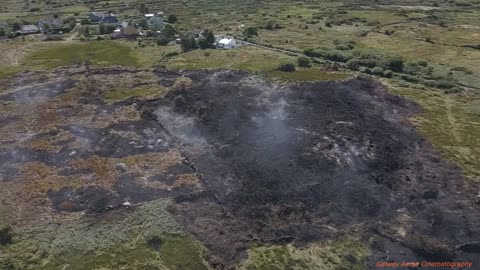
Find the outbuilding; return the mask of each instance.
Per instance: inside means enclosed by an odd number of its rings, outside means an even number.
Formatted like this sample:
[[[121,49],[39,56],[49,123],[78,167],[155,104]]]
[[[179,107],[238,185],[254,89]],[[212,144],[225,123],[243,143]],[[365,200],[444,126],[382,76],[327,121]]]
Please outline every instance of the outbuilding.
[[[230,49],[236,48],[237,47],[237,43],[235,39],[232,37],[221,37],[217,42],[217,48]]]

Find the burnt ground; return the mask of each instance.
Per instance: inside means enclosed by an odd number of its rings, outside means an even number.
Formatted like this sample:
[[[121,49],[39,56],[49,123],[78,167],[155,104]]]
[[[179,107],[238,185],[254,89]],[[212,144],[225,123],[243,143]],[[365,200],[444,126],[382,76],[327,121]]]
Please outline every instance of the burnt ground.
[[[466,248],[461,252],[455,249],[457,245],[480,240],[480,206],[474,202],[478,186],[464,179],[459,168],[441,158],[439,154],[408,122],[408,117],[422,111],[415,104],[400,97],[389,95],[380,83],[360,78],[345,81],[292,84],[275,84],[243,72],[224,71],[212,72],[202,71],[175,73],[154,72],[154,78],[147,83],[169,88],[163,96],[127,100],[111,104],[101,101],[101,93],[116,85],[105,83],[101,76],[113,76],[106,70],[89,71],[89,80],[95,80],[98,84],[84,83],[81,70],[72,70],[52,77],[68,77],[65,81],[50,84],[51,93],[39,93],[37,88],[27,87],[0,97],[4,101],[21,100],[22,106],[34,106],[40,117],[50,117],[49,123],[41,125],[29,118],[28,108],[9,110],[0,120],[6,123],[1,132],[10,132],[3,141],[0,153],[0,183],[2,189],[11,188],[24,195],[4,199],[3,203],[11,205],[25,199],[24,205],[41,201],[41,210],[54,213],[83,211],[102,212],[118,207],[122,202],[140,203],[162,197],[173,197],[176,205],[170,210],[177,220],[209,249],[209,261],[214,268],[223,269],[232,267],[245,258],[247,249],[254,245],[292,243],[299,246],[355,233],[371,245],[374,251],[368,264],[371,269],[377,260],[472,260],[480,265],[478,250]],[[142,72],[118,68],[113,75],[134,74],[132,85],[137,85],[142,79]],[[26,188],[44,190],[38,191],[22,193]]]

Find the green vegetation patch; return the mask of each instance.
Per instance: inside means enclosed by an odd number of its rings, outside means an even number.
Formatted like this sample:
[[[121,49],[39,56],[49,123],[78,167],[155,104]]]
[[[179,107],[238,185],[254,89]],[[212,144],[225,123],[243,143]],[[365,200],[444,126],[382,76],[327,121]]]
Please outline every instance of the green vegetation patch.
[[[90,63],[100,65],[115,65],[138,66],[138,61],[131,47],[112,41],[93,41],[92,42],[65,44],[56,44],[49,47],[38,50],[31,53],[27,56],[26,62],[27,66],[38,67],[54,68],[68,65]]]
[[[13,231],[13,239],[12,244],[0,246],[0,269],[50,270],[63,269],[67,270],[118,269],[206,269],[203,259],[203,248],[188,235],[184,233],[171,216],[166,209],[171,202],[166,199],[160,199],[129,210],[114,211],[101,216],[91,217],[86,217],[76,221],[37,227],[19,228]],[[156,244],[152,246],[152,238],[156,239]]]
[[[455,162],[463,169],[465,176],[470,178],[475,181],[480,181],[480,118],[478,117],[480,110],[480,97],[476,94],[472,93],[468,94],[446,94],[432,90],[425,90],[408,87],[392,87],[392,92],[406,97],[416,101],[423,107],[424,111],[423,113],[414,117],[412,121],[436,148],[440,150],[445,157]]]
[[[365,269],[365,263],[370,252],[367,246],[357,239],[351,238],[343,238],[338,240],[329,242],[322,244],[314,244],[302,249],[295,248],[291,245],[283,246],[260,247],[254,248],[249,251],[249,257],[242,265],[240,269],[247,270],[276,270],[299,269],[311,269],[334,270],[346,269],[353,270],[361,270]]]
[[[342,80],[347,79],[352,76],[346,73],[340,72],[335,72],[317,69],[300,69],[302,70],[297,70],[293,72],[272,71],[267,74],[271,77],[276,78],[287,81],[315,81],[336,80]]]
[[[0,78],[7,77],[16,73],[17,72],[21,71],[21,69],[20,67],[4,66],[2,67],[0,67]]]
[[[197,50],[184,53],[172,58],[167,62],[167,66],[174,69],[235,69],[253,71],[257,71],[274,70],[281,63],[293,62],[294,58],[281,53],[272,52],[267,50],[250,47],[244,47],[232,50]]]

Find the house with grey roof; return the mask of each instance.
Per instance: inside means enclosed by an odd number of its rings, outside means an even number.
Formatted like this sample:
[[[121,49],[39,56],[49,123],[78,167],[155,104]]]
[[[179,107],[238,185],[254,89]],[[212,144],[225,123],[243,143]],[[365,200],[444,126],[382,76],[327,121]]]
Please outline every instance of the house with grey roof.
[[[96,23],[100,23],[115,24],[119,22],[118,18],[113,14],[107,14],[100,12],[91,12],[88,14],[90,22],[95,24]]]
[[[39,28],[35,25],[22,25],[20,30],[18,32],[23,35],[34,34],[39,33],[41,32],[40,28]]]
[[[53,33],[57,33],[65,31],[64,23],[62,19],[58,18],[50,17],[51,18],[42,19],[38,21],[37,26],[43,32]]]

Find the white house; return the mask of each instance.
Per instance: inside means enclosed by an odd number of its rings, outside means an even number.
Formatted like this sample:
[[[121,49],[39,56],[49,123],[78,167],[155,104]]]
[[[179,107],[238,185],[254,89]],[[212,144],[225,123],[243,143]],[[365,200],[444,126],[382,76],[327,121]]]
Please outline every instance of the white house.
[[[217,47],[219,48],[228,49],[232,49],[237,47],[237,43],[235,39],[232,37],[221,37],[217,42]]]

